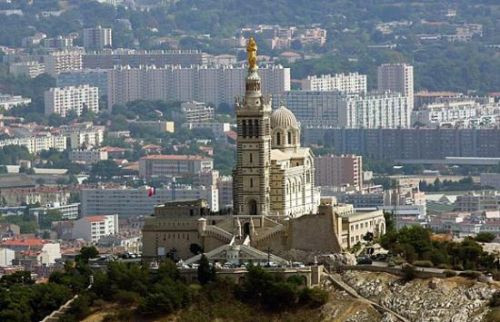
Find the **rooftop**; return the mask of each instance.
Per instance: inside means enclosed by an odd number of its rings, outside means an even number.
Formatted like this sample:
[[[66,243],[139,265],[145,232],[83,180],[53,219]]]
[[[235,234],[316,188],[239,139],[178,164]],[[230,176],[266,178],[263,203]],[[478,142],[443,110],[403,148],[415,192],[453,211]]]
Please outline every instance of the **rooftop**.
[[[173,161],[176,160],[180,161],[195,160],[201,161],[206,160],[211,160],[211,158],[209,158],[197,155],[151,155],[141,158],[141,160],[171,160]]]

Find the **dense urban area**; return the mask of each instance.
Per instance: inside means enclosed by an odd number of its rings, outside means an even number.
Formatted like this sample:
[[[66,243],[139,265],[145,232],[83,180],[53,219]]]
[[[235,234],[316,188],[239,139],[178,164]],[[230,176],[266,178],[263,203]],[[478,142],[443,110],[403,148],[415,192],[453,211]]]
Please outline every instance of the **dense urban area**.
[[[400,0],[259,0],[0,0],[0,321],[349,321],[416,321],[500,321],[500,2],[493,0],[404,1]]]

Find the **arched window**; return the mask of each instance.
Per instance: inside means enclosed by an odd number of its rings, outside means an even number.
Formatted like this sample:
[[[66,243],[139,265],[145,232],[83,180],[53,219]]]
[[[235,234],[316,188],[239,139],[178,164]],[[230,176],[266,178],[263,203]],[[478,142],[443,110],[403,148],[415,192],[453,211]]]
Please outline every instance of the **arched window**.
[[[255,120],[254,123],[254,134],[255,136],[259,136],[260,135],[259,131],[260,133],[259,128],[259,120]]]
[[[276,143],[277,145],[281,145],[281,133],[279,132],[277,132],[276,137]]]
[[[250,178],[250,187],[253,188],[253,178]]]
[[[247,124],[246,120],[243,120],[242,123],[242,136],[245,137],[248,135],[247,128]]]
[[[249,155],[249,162],[252,163],[253,163],[253,155],[251,152]]]
[[[248,202],[248,206],[249,214],[252,215],[257,215],[257,202],[253,199]]]
[[[288,137],[288,144],[292,144],[292,135],[290,131],[287,133]]]
[[[253,131],[253,124],[252,120],[248,120],[248,135],[249,137],[253,137],[254,136]]]

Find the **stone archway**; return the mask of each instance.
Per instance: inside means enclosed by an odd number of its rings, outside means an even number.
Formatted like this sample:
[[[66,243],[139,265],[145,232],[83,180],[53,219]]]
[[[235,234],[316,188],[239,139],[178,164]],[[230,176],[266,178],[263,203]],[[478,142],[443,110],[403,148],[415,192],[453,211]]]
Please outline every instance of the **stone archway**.
[[[258,213],[257,204],[256,200],[252,199],[248,201],[248,213],[251,215],[257,215]]]
[[[251,223],[248,222],[244,223],[243,228],[243,235],[246,236],[250,235],[250,224]]]

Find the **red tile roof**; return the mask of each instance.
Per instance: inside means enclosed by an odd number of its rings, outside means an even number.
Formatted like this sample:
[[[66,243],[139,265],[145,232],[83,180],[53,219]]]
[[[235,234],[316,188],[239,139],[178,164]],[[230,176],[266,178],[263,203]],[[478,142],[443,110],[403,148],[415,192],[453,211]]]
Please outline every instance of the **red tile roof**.
[[[96,215],[92,216],[88,216],[84,217],[87,221],[92,222],[97,222],[102,221],[106,219],[106,216],[102,215]]]
[[[1,243],[1,245],[6,246],[25,246],[29,247],[38,246],[43,246],[47,241],[41,239],[37,239],[35,238],[33,239],[17,239],[7,240]]]

